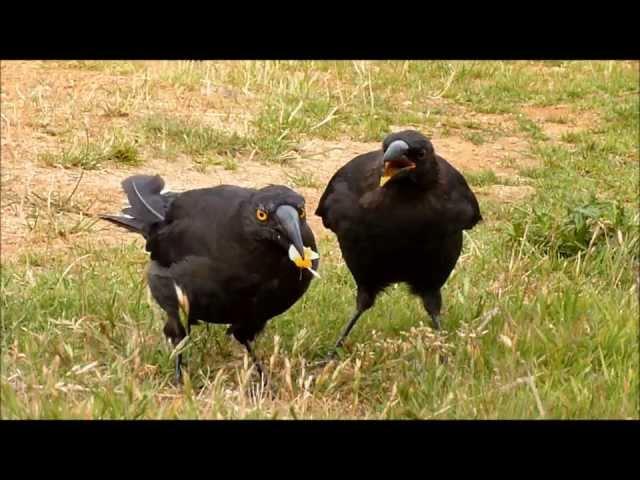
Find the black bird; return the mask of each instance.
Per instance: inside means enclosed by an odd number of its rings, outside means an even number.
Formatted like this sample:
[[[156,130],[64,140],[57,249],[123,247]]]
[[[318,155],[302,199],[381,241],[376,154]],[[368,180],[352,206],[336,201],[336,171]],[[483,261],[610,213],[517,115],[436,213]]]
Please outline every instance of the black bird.
[[[337,235],[342,255],[355,280],[357,287],[357,309],[336,344],[338,349],[363,312],[372,307],[378,294],[390,284],[404,282],[408,284],[413,294],[420,296],[435,328],[440,330],[440,316],[442,301],[440,290],[453,270],[462,249],[462,231],[471,228],[482,219],[477,200],[461,174],[444,159],[436,154],[431,141],[417,131],[408,130],[388,135],[383,141],[382,149],[357,156],[341,168],[334,174],[321,198],[315,214],[322,218],[323,224]]]
[[[131,206],[122,210],[122,216],[102,215],[103,219],[143,235],[151,259],[147,274],[148,283],[153,297],[168,316],[164,329],[165,334],[175,347],[188,335],[191,326],[199,321],[220,324],[230,324],[227,331],[245,346],[262,378],[263,370],[252,349],[250,343],[263,328],[268,320],[290,308],[306,291],[318,265],[314,235],[306,222],[304,198],[289,188],[282,186],[269,186],[258,190],[227,185],[192,190],[179,193],[162,193],[164,182],[160,176],[137,175],[125,179],[121,184]],[[182,355],[176,355],[176,380],[180,382]],[[180,309],[186,315],[186,330],[180,319]]]

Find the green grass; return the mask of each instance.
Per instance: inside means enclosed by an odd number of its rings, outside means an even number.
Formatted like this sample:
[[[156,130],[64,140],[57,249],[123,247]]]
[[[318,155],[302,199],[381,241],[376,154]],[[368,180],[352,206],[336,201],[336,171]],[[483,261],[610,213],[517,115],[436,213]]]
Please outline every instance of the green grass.
[[[471,186],[479,187],[501,183],[493,170],[483,170],[476,172],[470,172],[465,175],[465,178]]]
[[[268,162],[285,163],[290,159],[294,146],[293,142],[288,138],[288,129],[281,132],[275,116],[269,114],[258,117],[253,124],[255,128],[248,134],[242,135],[203,125],[195,121],[191,121],[162,116],[152,116],[145,119],[142,123],[142,130],[154,147],[156,151],[169,158],[174,157],[180,152],[191,156],[198,160],[207,155],[212,155],[233,157],[242,154],[248,155],[253,151],[256,159]]]
[[[73,61],[66,64],[67,68],[77,69],[81,70],[103,72],[115,75],[125,75],[137,72],[141,67],[134,62],[110,61]]]
[[[534,140],[543,141],[548,139],[538,124],[529,119],[525,117],[520,115],[517,120],[520,130]]]
[[[388,290],[352,331],[338,371],[335,365],[319,371],[308,365],[329,349],[352,311],[354,302],[353,283],[344,265],[339,262],[333,241],[321,243],[320,251],[328,257],[322,269],[323,277],[296,306],[270,323],[257,348],[273,374],[277,397],[254,399],[243,390],[252,384],[234,341],[223,335],[223,327],[199,327],[188,352],[191,392],[180,396],[170,385],[173,364],[163,343],[161,315],[148,299],[142,277],[146,257],[138,247],[103,249],[96,245],[81,245],[73,252],[54,257],[30,256],[3,268],[2,285],[3,417],[181,418],[290,416],[289,407],[300,411],[297,415],[321,418],[361,416],[391,418],[407,417],[468,418],[616,418],[637,416],[637,295],[635,274],[627,265],[638,245],[637,233],[626,232],[620,245],[617,240],[577,259],[557,257],[536,249],[524,239],[509,246],[506,220],[472,232],[457,270],[445,288],[446,331],[441,338],[434,334],[418,301],[409,297],[404,287]],[[488,205],[487,215],[502,217],[500,205]],[[522,380],[534,375],[537,394]],[[446,351],[450,362],[440,366],[438,354]],[[496,308],[496,315],[485,320],[483,316]],[[241,398],[227,396],[230,390]]]
[[[526,183],[536,191],[522,202],[504,203],[484,194],[480,199],[485,222],[465,234],[464,251],[444,290],[444,332],[434,333],[421,305],[402,285],[388,289],[354,327],[337,362],[321,367],[312,365],[329,350],[355,308],[355,287],[332,234],[319,242],[322,279],[313,282],[307,294],[286,313],[270,321],[255,348],[267,366],[274,386],[273,396],[259,392],[243,349],[218,326],[197,326],[187,350],[186,384],[182,390],[171,385],[174,366],[162,334],[163,316],[149,297],[143,279],[147,258],[140,239],[107,248],[98,238],[112,231],[82,213],[91,199],[68,190],[24,197],[25,220],[30,229],[50,239],[66,239],[68,248],[47,250],[24,244],[20,255],[1,261],[0,385],[2,418],[524,418],[639,418],[640,396],[638,341],[640,246],[637,62],[177,62],[150,79],[150,99],[141,86],[128,98],[126,87],[102,114],[110,121],[125,121],[132,128],[119,130],[101,140],[79,143],[43,159],[46,164],[87,169],[134,164],[147,156],[148,148],[170,160],[180,153],[192,157],[198,168],[240,170],[247,157],[280,163],[293,187],[322,190],[323,176],[288,163],[304,139],[379,141],[392,125],[413,125],[438,137],[450,131],[490,150],[498,132],[489,131],[482,120],[467,120],[465,112],[493,113],[515,123],[513,135],[527,140],[535,165],[524,166],[510,151],[499,162],[516,170],[523,179],[506,178],[497,168],[463,173],[472,187]],[[136,109],[133,105],[150,105],[161,86],[196,95],[205,82],[236,90],[252,108],[243,134],[206,125],[195,116]],[[598,120],[555,141],[545,136],[541,125],[521,114],[524,107],[569,104],[577,119],[585,111]],[[101,73],[118,67],[72,66]],[[129,73],[140,86],[138,66]]]
[[[475,145],[481,145],[485,143],[487,141],[485,136],[481,133],[477,131],[468,131],[463,134],[463,138],[464,138],[469,141]]]
[[[313,188],[320,188],[321,185],[312,173],[307,171],[300,171],[289,174],[288,178],[291,183],[296,187]]]
[[[90,142],[80,145],[62,149],[60,153],[47,152],[40,155],[40,161],[48,166],[61,166],[67,168],[77,167],[86,170],[94,170],[103,167],[106,163],[125,166],[132,166],[141,165],[143,161],[134,142],[122,139],[117,139],[109,143],[100,143]]]
[[[197,157],[212,153],[233,156],[248,148],[246,139],[240,135],[204,126],[189,121],[168,117],[152,116],[145,119],[142,125],[143,131],[158,150],[168,156],[175,155],[178,151]]]

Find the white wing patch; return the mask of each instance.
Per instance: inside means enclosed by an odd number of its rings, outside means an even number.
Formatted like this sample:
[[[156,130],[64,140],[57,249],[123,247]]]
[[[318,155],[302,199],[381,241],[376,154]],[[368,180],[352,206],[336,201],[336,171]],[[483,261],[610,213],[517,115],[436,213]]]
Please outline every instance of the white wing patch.
[[[174,281],[174,286],[176,293],[179,305],[183,312],[188,316],[189,312],[189,302],[188,297],[180,287]]]

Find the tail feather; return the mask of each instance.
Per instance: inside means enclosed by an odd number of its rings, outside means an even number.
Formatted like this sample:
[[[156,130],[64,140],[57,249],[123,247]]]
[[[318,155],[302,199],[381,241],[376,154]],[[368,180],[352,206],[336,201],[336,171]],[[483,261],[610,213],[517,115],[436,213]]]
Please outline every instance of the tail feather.
[[[122,183],[122,187],[127,196],[129,204],[121,210],[121,216],[115,215],[100,215],[101,218],[133,232],[140,233],[145,237],[153,225],[163,221],[171,203],[178,194],[171,192],[161,193],[165,185],[164,180],[158,175],[137,175],[126,178]]]
[[[164,215],[166,207],[165,202],[161,196],[161,192],[165,184],[163,179],[158,175],[154,176],[144,175],[136,175],[125,179],[122,183],[122,187],[126,194],[130,205],[130,215],[138,219],[149,223],[153,223],[164,220]]]
[[[138,233],[142,233],[145,228],[145,224],[142,222],[134,218],[124,217],[112,215],[99,215],[100,218],[106,220],[126,229],[132,232]]]

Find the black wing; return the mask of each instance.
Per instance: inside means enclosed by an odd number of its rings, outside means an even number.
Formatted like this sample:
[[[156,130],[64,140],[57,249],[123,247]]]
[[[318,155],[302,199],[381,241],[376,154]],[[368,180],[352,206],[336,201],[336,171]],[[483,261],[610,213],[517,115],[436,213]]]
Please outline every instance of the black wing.
[[[335,231],[336,225],[341,219],[349,215],[351,211],[357,208],[359,198],[367,192],[379,187],[380,177],[382,169],[382,151],[378,150],[357,156],[342,167],[333,175],[319,202],[315,214],[322,218],[325,227]]]
[[[147,242],[147,249],[151,254],[151,258],[166,267],[182,260],[188,256],[201,256],[215,261],[215,258],[237,248],[234,232],[238,231],[241,220],[239,213],[241,204],[250,197],[254,190],[231,186],[220,186],[216,187],[192,190],[183,193],[175,198],[166,214],[166,218],[150,236]]]
[[[470,229],[482,220],[479,205],[476,197],[468,185],[462,174],[454,167],[442,157],[437,156],[436,158],[439,164],[441,183],[448,197],[442,216],[446,222],[449,229],[456,230]]]

